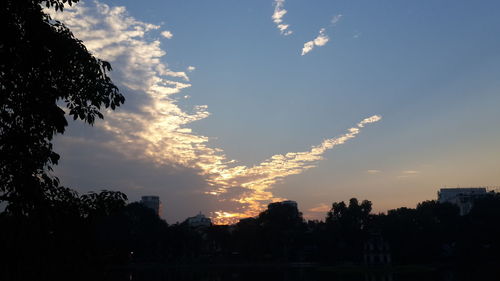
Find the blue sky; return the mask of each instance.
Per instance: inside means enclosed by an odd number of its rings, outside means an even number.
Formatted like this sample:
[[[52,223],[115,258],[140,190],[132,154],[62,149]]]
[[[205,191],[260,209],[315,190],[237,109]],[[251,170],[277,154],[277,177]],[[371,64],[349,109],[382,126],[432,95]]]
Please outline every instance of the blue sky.
[[[297,201],[307,218],[322,218],[332,202],[356,197],[373,201],[376,212],[402,206],[413,206],[420,201],[434,198],[438,188],[445,186],[500,186],[500,110],[500,20],[496,12],[500,7],[498,1],[298,1],[200,1],[177,1],[119,1],[85,2],[58,15],[95,54],[111,62],[114,68],[113,78],[127,98],[126,105],[91,129],[74,123],[67,134],[57,140],[56,148],[62,154],[62,162],[56,173],[66,183],[83,191],[106,187],[125,191],[133,201],[141,195],[156,194],[162,197],[165,218],[172,223],[201,211],[213,217],[237,218],[251,214],[271,201],[287,198]],[[276,172],[262,176],[262,169],[268,158],[293,152],[305,152],[327,140],[346,134],[362,120],[375,115],[383,118],[369,123],[344,143],[306,160],[287,158]],[[305,43],[322,35],[326,38],[305,54],[301,55]],[[272,14],[284,10],[280,23],[273,22]],[[278,29],[278,24],[288,24],[288,36]],[[156,81],[171,88],[156,90]]]

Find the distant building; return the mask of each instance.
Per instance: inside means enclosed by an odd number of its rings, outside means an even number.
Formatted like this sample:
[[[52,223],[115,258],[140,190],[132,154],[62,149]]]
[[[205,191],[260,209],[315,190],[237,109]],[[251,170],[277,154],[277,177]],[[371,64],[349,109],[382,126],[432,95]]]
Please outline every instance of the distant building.
[[[271,209],[282,206],[290,206],[296,209],[298,208],[297,202],[295,201],[290,200],[286,200],[286,201],[270,203],[268,206],[268,209]]]
[[[392,262],[390,249],[389,245],[382,237],[379,233],[371,233],[368,239],[364,242],[363,249],[363,260],[365,264],[370,265],[374,265],[389,264]]]
[[[193,217],[190,217],[186,219],[186,221],[189,226],[197,228],[198,227],[208,227],[212,225],[210,218],[205,217],[200,211],[199,214]]]
[[[161,204],[161,202],[159,196],[142,196],[141,199],[140,203],[146,207],[147,207],[154,210],[157,215],[160,216]]]
[[[297,202],[289,200],[279,202],[275,202],[268,204],[268,209],[259,215],[263,220],[260,222],[263,224],[275,224],[292,226],[303,222],[302,213],[299,211]]]
[[[468,214],[471,210],[473,206],[475,199],[483,197],[488,194],[486,188],[441,188],[438,192],[438,202],[441,203],[445,203],[445,202],[454,204],[458,206],[460,210],[460,215],[464,215]]]

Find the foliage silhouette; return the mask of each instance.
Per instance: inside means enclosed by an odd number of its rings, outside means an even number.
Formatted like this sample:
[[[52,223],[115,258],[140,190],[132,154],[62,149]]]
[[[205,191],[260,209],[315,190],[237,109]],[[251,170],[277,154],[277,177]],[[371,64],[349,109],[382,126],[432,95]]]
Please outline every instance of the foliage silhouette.
[[[293,259],[298,253],[298,249],[302,242],[301,232],[302,234],[305,229],[305,224],[303,218],[296,205],[292,204],[287,204],[284,202],[278,202],[269,204],[268,209],[259,214],[257,221],[261,228],[261,234],[262,240],[259,242],[264,249],[264,253],[270,256],[284,260]]]
[[[0,202],[6,202],[7,206],[0,216],[0,255],[1,273],[11,279],[26,277],[37,279],[45,279],[44,273],[78,268],[95,262],[102,252],[96,248],[95,229],[100,227],[100,222],[123,209],[127,198],[125,194],[119,192],[105,191],[83,195],[61,185],[58,178],[51,174],[52,167],[57,164],[60,157],[53,149],[52,141],[55,135],[63,133],[68,124],[67,117],[93,125],[96,118],[103,118],[102,109],[109,108],[114,109],[124,103],[124,98],[107,74],[112,69],[109,63],[95,58],[64,24],[51,19],[45,12],[44,8],[62,11],[64,6],[79,2],[74,0],[2,0],[0,4],[0,24],[2,31],[0,38]]]
[[[56,195],[49,196],[50,200],[44,201],[44,207],[29,215],[20,215],[9,212],[0,213],[0,275],[0,279],[11,280],[19,280],[32,279],[41,280],[54,278],[58,274],[67,274],[74,280],[73,274],[77,271],[84,275],[86,269],[94,268],[105,264],[106,248],[100,245],[96,230],[102,229],[103,222],[112,217],[123,210],[126,197],[123,193],[104,191],[87,195],[81,195],[70,189],[63,187],[56,188],[50,191],[57,191]]]
[[[331,210],[327,214],[326,221],[326,230],[329,235],[338,239],[328,241],[330,248],[334,249],[335,255],[331,257],[333,261],[344,260],[355,261],[359,262],[362,256],[362,242],[367,236],[367,228],[371,217],[370,214],[372,207],[372,203],[365,199],[360,205],[356,198],[351,198],[348,206],[343,202],[337,202],[332,204]]]
[[[86,48],[81,41],[75,38],[69,29],[60,22],[53,20],[43,11],[42,6],[63,11],[64,5],[79,2],[74,0],[5,0],[0,2],[0,25],[2,29],[0,40],[0,106],[0,201],[8,202],[7,211],[19,214],[31,214],[53,196],[57,196],[58,191],[52,191],[59,187],[59,180],[48,173],[59,160],[59,155],[53,151],[52,140],[55,134],[63,133],[67,124],[66,115],[92,125],[96,118],[104,118],[100,109],[109,107],[113,110],[125,100],[106,73],[111,70],[110,64],[94,57]],[[61,108],[62,103],[66,109]]]

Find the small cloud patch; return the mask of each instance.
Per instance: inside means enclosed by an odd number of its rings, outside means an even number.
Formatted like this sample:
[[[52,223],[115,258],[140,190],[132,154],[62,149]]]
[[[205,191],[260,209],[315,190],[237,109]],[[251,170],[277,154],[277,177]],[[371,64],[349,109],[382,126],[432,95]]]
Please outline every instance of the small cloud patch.
[[[164,31],[160,33],[162,34],[161,35],[166,38],[169,39],[173,38],[173,35],[171,31]]]

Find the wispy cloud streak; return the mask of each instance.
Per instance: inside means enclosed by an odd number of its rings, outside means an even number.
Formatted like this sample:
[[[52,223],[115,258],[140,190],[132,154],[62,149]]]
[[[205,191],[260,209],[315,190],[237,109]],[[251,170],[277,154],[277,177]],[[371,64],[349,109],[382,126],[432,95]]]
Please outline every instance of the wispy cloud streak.
[[[402,171],[400,175],[397,176],[397,178],[407,178],[416,176],[421,173],[420,171],[416,170],[406,170]]]
[[[272,16],[273,22],[275,23],[281,34],[287,36],[293,33],[293,31],[289,29],[289,24],[287,24],[283,22],[283,18],[287,12],[287,11],[284,7],[285,0],[275,0],[274,3],[274,8],[275,6],[274,12]]]
[[[331,24],[335,26],[342,18],[343,16],[342,14],[338,14],[334,16],[333,17],[331,21]]]

